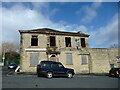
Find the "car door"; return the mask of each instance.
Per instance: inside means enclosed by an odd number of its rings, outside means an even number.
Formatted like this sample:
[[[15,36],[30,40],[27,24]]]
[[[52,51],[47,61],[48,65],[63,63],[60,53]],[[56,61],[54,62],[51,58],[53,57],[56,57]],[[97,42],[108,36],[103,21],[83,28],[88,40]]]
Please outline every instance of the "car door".
[[[55,63],[51,65],[52,67],[52,68],[54,75],[59,76],[60,76],[64,75],[65,71],[64,72],[64,67],[61,67],[63,66],[59,63]]]

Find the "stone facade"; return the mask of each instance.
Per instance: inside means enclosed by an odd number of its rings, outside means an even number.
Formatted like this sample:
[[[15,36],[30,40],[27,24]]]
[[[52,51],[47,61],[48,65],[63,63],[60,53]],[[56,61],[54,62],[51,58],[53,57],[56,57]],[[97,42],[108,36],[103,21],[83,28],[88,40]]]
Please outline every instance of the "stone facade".
[[[116,62],[116,58],[118,55],[118,49],[105,49],[93,48],[89,48],[88,43],[88,39],[89,35],[79,32],[78,33],[64,32],[46,28],[42,28],[44,29],[28,30],[21,30],[19,31],[21,36],[20,43],[21,58],[20,65],[20,71],[23,72],[36,72],[36,66],[39,62],[43,60],[47,60],[58,61],[62,63],[65,67],[72,68],[75,70],[75,73],[106,73],[108,72],[110,68],[110,64],[115,65],[115,67],[118,67],[118,63]]]
[[[109,69],[110,71],[111,65],[114,65],[114,67],[118,67],[118,64],[116,58],[118,55],[118,49],[112,48],[91,48],[89,49],[90,55],[91,65],[91,69],[92,73],[108,73]]]

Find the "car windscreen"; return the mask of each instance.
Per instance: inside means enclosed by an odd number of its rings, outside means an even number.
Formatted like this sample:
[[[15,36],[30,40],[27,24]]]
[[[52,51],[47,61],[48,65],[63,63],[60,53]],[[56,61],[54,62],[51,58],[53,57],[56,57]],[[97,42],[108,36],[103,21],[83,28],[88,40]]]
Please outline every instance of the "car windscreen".
[[[10,64],[10,66],[15,66],[17,64]]]

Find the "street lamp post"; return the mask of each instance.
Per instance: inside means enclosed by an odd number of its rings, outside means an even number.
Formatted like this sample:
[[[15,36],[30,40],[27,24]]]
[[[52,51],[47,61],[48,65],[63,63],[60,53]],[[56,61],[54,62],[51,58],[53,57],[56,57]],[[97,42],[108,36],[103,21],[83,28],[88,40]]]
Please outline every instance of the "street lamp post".
[[[5,64],[5,50],[4,50],[2,58],[3,60],[3,67]]]

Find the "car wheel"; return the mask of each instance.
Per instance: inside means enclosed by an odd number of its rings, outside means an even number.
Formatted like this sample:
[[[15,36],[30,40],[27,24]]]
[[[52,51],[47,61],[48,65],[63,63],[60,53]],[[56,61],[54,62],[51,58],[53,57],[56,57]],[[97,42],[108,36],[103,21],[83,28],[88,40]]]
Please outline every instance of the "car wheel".
[[[72,78],[73,76],[74,75],[70,72],[68,72],[67,75],[68,78]]]
[[[51,72],[47,72],[47,78],[52,78],[53,77],[53,73]]]
[[[111,74],[109,72],[109,77],[111,77]]]
[[[120,75],[116,76],[119,78],[120,78]]]

